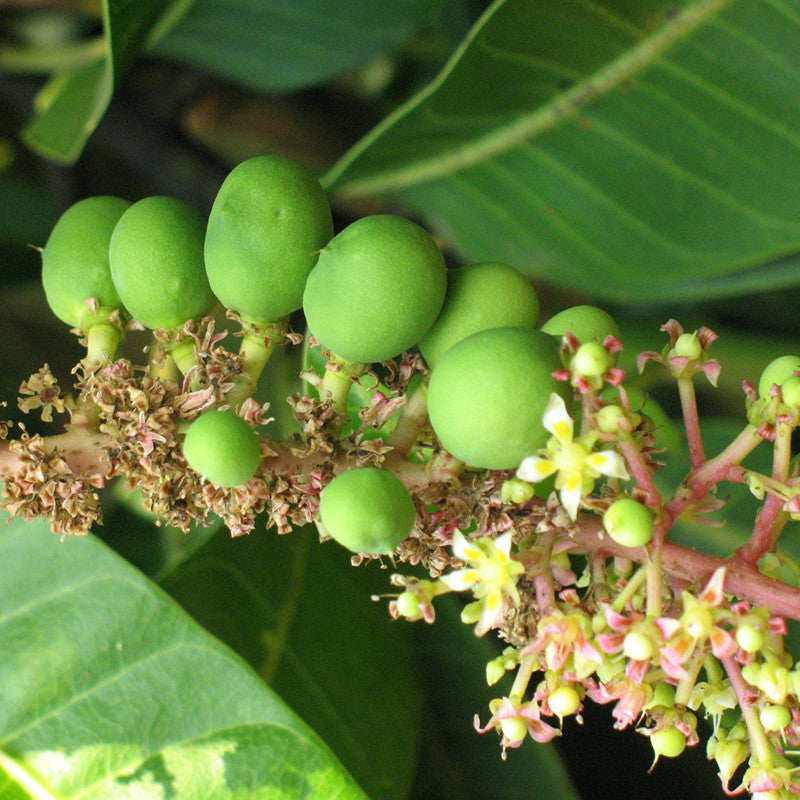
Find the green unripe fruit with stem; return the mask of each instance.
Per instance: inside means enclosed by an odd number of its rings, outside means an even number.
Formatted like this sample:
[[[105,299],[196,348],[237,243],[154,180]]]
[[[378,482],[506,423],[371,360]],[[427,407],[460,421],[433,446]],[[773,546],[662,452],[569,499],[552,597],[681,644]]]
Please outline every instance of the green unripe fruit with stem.
[[[542,423],[542,416],[552,393],[566,394],[565,384],[552,377],[552,373],[561,368],[557,340],[538,331],[513,326],[480,331],[457,343],[444,354],[432,372],[428,394],[428,407],[431,424],[442,444],[452,455],[472,466],[494,469],[515,469],[523,459],[543,447],[550,435]]]
[[[252,427],[234,412],[212,410],[204,413],[191,423],[183,444],[183,453],[190,467],[212,483],[224,487],[234,487],[245,483],[253,477],[261,461],[261,452],[258,437]]]
[[[764,369],[759,380],[758,389],[758,393],[761,398],[766,398],[770,396],[770,390],[775,383],[780,387],[797,372],[800,372],[800,357],[791,355],[785,355],[774,360]]]
[[[263,155],[243,161],[229,173],[218,192],[209,216],[204,249],[207,275],[213,292],[225,306],[252,320],[267,321],[283,318],[301,307],[306,280],[317,259],[319,252],[333,236],[333,225],[330,207],[319,181],[301,164],[279,156]]]
[[[210,311],[216,301],[207,280],[203,261],[204,221],[195,209],[177,198],[156,196],[143,199],[131,206],[120,218],[111,237],[109,253],[111,272],[117,290],[130,314],[147,328],[176,328],[188,320],[202,316]]]
[[[651,745],[656,755],[671,758],[676,757],[682,753],[686,746],[686,738],[683,733],[676,728],[669,727],[665,727],[656,731],[649,737]]]
[[[350,551],[377,554],[390,554],[412,531],[416,517],[415,505],[407,489],[395,475],[384,470],[371,467],[351,469],[335,477],[323,490],[320,496],[320,519],[325,532]]]
[[[115,309],[122,308],[122,302],[112,280],[109,262],[109,243],[114,229],[121,216],[132,204],[128,201],[114,196],[100,196],[83,199],[71,206],[57,221],[42,251],[42,281],[48,303],[56,316],[70,326],[83,328],[85,319],[92,314],[85,301],[94,297],[100,307]]]
[[[419,342],[419,348],[429,367],[433,368],[444,353],[457,342],[478,331],[498,327],[525,327],[535,330],[539,315],[539,303],[534,289],[529,280],[515,268],[503,263],[483,263],[449,270],[447,274],[447,292],[442,310],[433,326]]]
[[[654,521],[652,513],[646,506],[631,498],[621,498],[610,505],[603,517],[603,524],[606,531],[613,540],[626,547],[640,547],[649,543],[653,537]]]
[[[418,343],[434,323],[442,307],[446,289],[446,267],[440,250],[429,233],[411,221],[395,215],[372,215],[358,220],[336,235],[322,251],[306,285],[303,306],[310,331],[321,344],[341,358],[358,363],[370,363],[388,360]]]
[[[566,309],[550,318],[540,329],[545,333],[560,337],[570,331],[582,343],[593,341],[602,343],[609,334],[620,339],[620,331],[614,319],[606,312],[599,308],[586,305],[580,305]]]

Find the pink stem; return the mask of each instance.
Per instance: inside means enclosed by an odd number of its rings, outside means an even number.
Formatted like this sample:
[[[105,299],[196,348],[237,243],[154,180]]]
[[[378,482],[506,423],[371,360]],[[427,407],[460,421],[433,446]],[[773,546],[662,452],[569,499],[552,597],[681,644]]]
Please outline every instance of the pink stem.
[[[773,548],[783,525],[777,520],[785,501],[775,494],[769,493],[757,516],[753,531],[748,542],[737,550],[735,557],[750,565],[756,565],[762,556]],[[772,479],[784,484],[789,477],[791,458],[791,444],[792,428],[784,423],[778,423],[774,442]]]
[[[685,509],[705,496],[711,488],[721,481],[727,479],[731,467],[737,465],[759,444],[763,441],[755,426],[749,424],[723,452],[696,468],[691,470],[671,500],[666,504],[662,517],[667,531]]]
[[[688,443],[691,467],[695,469],[704,463],[706,459],[702,440],[694,386],[691,378],[679,378],[677,381]]]

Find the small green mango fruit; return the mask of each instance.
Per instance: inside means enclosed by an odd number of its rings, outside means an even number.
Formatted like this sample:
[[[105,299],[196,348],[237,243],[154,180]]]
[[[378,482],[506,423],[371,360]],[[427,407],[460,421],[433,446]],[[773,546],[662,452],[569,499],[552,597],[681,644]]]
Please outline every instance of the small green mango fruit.
[[[253,477],[261,461],[261,453],[258,436],[250,425],[234,412],[210,410],[200,415],[189,427],[183,443],[183,454],[191,468],[212,483],[224,487],[234,487],[245,483]]]
[[[95,196],[79,201],[66,210],[57,221],[42,251],[42,280],[48,304],[55,315],[70,326],[82,328],[84,317],[91,313],[86,304],[88,298],[95,298],[99,306],[111,309],[122,308],[122,302],[113,283],[109,262],[109,243],[114,229],[121,216],[132,204],[127,200],[111,196]]]
[[[388,360],[417,344],[435,322],[444,301],[447,280],[445,263],[439,247],[429,233],[411,221],[395,215],[372,215],[358,220],[340,232],[323,248],[306,284],[303,306],[310,331],[323,346],[342,358],[355,363],[370,363]]]
[[[324,488],[320,496],[320,518],[325,531],[335,540],[353,552],[380,554],[390,554],[412,531],[416,517],[415,505],[407,489],[396,476],[384,470],[370,467],[352,469],[337,476]]]
[[[192,319],[206,315],[213,307],[215,300],[207,279],[203,261],[204,221],[195,209],[179,199],[165,196],[153,196],[139,201],[126,210],[119,220],[111,236],[109,252],[111,274],[118,293],[131,315],[146,327],[173,329]]]
[[[419,343],[419,348],[429,367],[433,368],[444,353],[457,342],[478,331],[498,327],[522,327],[535,329],[538,322],[539,306],[537,295],[530,281],[515,268],[503,263],[483,263],[456,268],[447,272],[447,291],[443,307],[435,323]]]
[[[306,280],[317,259],[319,252],[333,236],[331,209],[319,181],[301,164],[279,156],[265,155],[248,159],[234,168],[225,179],[217,195],[209,216],[204,248],[206,269],[211,288],[223,304],[251,320],[268,321],[280,319],[301,307]]]
[[[446,351],[432,371],[428,394],[428,408],[431,425],[446,450],[469,465],[491,469],[516,469],[523,459],[543,447],[551,435],[542,424],[543,414],[553,391],[566,398],[569,388],[551,376],[561,368],[558,340],[539,331],[516,327],[504,327],[480,331],[462,340]]]

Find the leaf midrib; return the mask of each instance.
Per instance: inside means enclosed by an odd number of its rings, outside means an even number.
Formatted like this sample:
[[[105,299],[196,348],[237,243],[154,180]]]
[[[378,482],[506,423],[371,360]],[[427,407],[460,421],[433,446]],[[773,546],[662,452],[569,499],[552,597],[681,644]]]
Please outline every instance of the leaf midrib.
[[[322,179],[322,184],[342,197],[379,193],[403,188],[445,176],[482,162],[556,126],[578,114],[581,109],[630,79],[677,42],[704,24],[733,0],[696,0],[650,35],[596,71],[535,110],[445,153],[417,161],[411,165],[381,172],[367,178],[343,182],[341,186],[335,186],[352,163],[391,127],[434,93],[444,82],[459,62],[463,53],[503,3],[499,2],[489,8],[454,54],[437,79],[421,92],[391,114],[348,152]]]

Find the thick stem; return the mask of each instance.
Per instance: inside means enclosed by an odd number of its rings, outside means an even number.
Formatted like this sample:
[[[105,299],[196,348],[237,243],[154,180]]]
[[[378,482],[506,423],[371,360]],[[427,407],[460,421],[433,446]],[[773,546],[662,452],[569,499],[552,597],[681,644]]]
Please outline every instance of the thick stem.
[[[347,412],[347,402],[350,390],[353,382],[352,378],[343,371],[339,369],[333,369],[326,365],[326,370],[319,387],[320,400],[330,400],[335,413],[341,415],[346,416]]]
[[[428,423],[427,400],[427,385],[423,382],[409,395],[406,404],[401,408],[395,428],[387,440],[387,444],[403,455],[408,455],[418,436],[426,427]]]
[[[269,323],[245,323],[244,331],[239,350],[242,369],[252,382],[254,392],[262,373],[267,363],[288,329],[288,318]]]
[[[175,364],[180,371],[182,375],[186,375],[192,368],[196,366],[194,342],[190,337],[186,337],[169,348],[168,351]]]
[[[94,363],[105,364],[113,362],[117,348],[123,337],[122,331],[114,324],[106,322],[95,322],[86,330],[87,350],[87,360]]]
[[[686,432],[690,458],[690,464],[693,469],[698,467],[706,461],[702,440],[694,386],[692,378],[678,378],[677,381]]]

